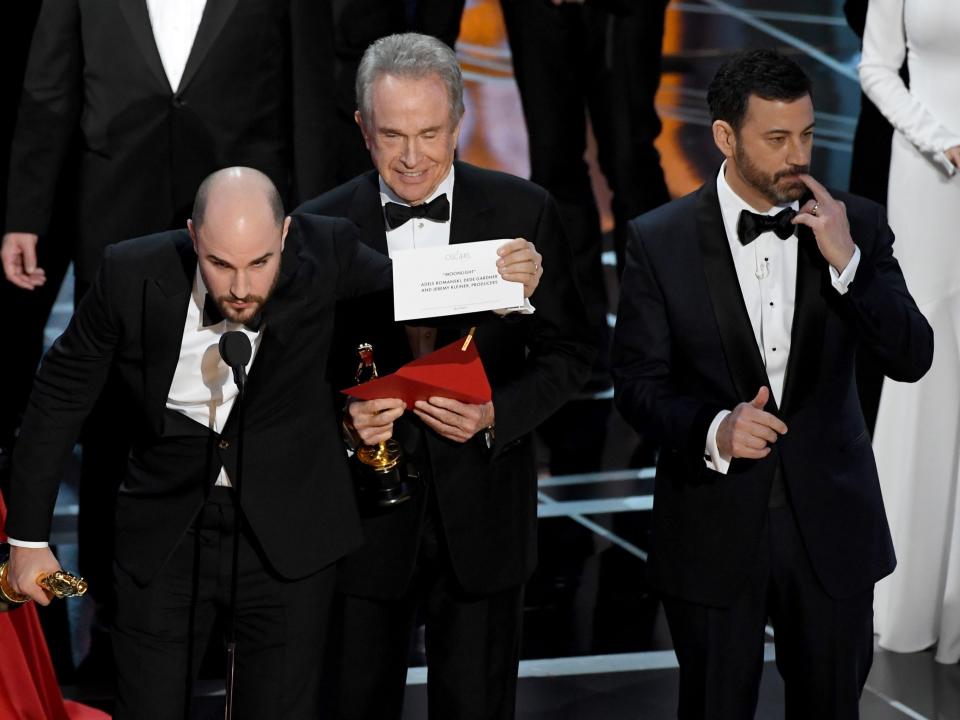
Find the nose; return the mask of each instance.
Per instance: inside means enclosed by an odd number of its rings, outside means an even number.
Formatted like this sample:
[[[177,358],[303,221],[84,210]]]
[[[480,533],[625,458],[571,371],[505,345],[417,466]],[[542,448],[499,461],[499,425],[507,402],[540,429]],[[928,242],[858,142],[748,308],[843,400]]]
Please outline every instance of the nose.
[[[810,159],[810,145],[802,139],[794,139],[790,141],[786,161],[789,165],[796,166],[805,166],[809,165]]]
[[[417,166],[421,155],[418,138],[410,138],[405,141],[401,157],[401,161],[407,168],[413,168]]]
[[[249,281],[245,271],[241,270],[235,273],[232,280],[230,288],[231,295],[236,299],[241,300],[249,295]]]

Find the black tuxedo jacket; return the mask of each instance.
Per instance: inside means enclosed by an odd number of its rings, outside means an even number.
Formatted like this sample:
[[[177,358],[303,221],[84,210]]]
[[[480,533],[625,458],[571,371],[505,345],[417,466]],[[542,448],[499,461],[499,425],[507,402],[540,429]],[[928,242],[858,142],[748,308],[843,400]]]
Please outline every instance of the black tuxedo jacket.
[[[487,447],[483,432],[463,444],[441,438],[409,412],[395,426],[395,433],[414,460],[422,464],[436,498],[456,577],[468,592],[491,592],[523,583],[535,566],[536,516],[536,479],[532,430],[574,394],[584,383],[595,355],[595,343],[573,275],[571,255],[553,201],[544,190],[524,180],[456,162],[450,237],[451,244],[520,236],[532,241],[543,256],[544,276],[531,300],[537,311],[532,315],[449,317],[438,338],[437,347],[463,336],[471,325],[478,325],[475,341],[493,390],[496,432],[492,449]],[[421,491],[415,499],[384,514],[363,518],[365,546],[342,563],[341,588],[350,593],[374,596],[397,596],[405,591],[413,570],[427,493]],[[330,367],[331,384],[337,389],[353,385],[357,343],[372,342],[381,375],[413,359],[403,324],[394,323],[390,305],[369,298],[339,304]],[[297,210],[346,217],[359,227],[362,242],[386,256],[386,235],[376,172],[369,172],[306,204]]]
[[[141,583],[150,580],[191,523],[222,466],[236,478],[237,416],[232,412],[220,435],[164,406],[177,363],[197,262],[187,231],[172,231],[109,246],[96,280],[66,330],[49,351],[38,374],[14,455],[7,532],[20,540],[46,541],[65,461],[113,363],[126,394],[124,415],[113,420],[129,428],[133,438],[127,473],[119,494],[116,519],[117,561]],[[283,253],[280,280],[264,309],[264,333],[247,382],[242,500],[244,512],[271,565],[283,577],[298,578],[323,568],[360,543],[360,530],[331,392],[323,373],[332,335],[335,299],[386,287],[391,283],[388,260],[357,243],[356,229],[344,221],[303,215],[294,222]]]
[[[862,349],[873,354],[886,375],[900,381],[915,381],[926,372],[932,360],[933,333],[909,294],[892,249],[893,238],[880,205],[846,193],[834,193],[846,203],[852,235],[861,252],[860,265],[846,295],[839,294],[830,283],[828,268],[809,229],[800,225],[795,311],[786,379],[780,406],[771,400],[766,409],[780,417],[789,428],[762,461],[735,459],[726,476],[707,469],[703,460],[707,429],[717,412],[753,398],[760,387],[769,383],[742,297],[722,220],[715,182],[711,181],[694,193],[633,220],[627,266],[623,278],[613,358],[617,407],[631,424],[658,437],[662,445],[656,479],[650,571],[654,584],[667,594],[706,605],[723,606],[731,603],[756,558],[766,515],[774,471],[778,463],[813,567],[827,592],[838,599],[862,591],[893,570],[895,560],[870,442],[858,400],[854,377],[855,354]]]
[[[80,151],[76,272],[87,283],[92,279],[106,244],[180,225],[189,214],[196,188],[207,174],[224,166],[247,165],[267,173],[285,196],[306,199],[331,186],[323,140],[333,107],[332,44],[328,0],[208,0],[179,88],[171,90],[157,50],[145,0],[45,0],[32,43],[11,157],[6,230],[45,234],[53,213],[73,210],[53,207],[54,191],[68,146],[79,133]]]

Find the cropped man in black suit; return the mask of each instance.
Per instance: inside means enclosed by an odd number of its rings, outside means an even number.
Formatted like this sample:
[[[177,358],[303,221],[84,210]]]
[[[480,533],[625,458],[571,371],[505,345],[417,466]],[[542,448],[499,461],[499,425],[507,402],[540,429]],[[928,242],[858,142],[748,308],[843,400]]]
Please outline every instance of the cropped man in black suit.
[[[855,356],[860,349],[872,352],[888,375],[904,382],[919,379],[931,364],[933,333],[909,294],[892,249],[893,237],[880,206],[851,194],[829,191],[808,175],[814,125],[809,79],[794,62],[770,50],[738,53],[721,66],[708,91],[715,143],[727,159],[718,176],[690,195],[634,220],[615,338],[614,375],[618,408],[634,426],[658,435],[663,449],[657,466],[650,575],[661,591],[680,666],[680,718],[753,718],[762,666],[765,623],[770,617],[776,632],[777,665],[786,684],[787,717],[854,718],[872,657],[872,603],[874,582],[892,571],[895,561],[871,448],[854,383]]]
[[[58,284],[63,270],[47,265],[64,256],[74,260],[77,301],[91,284],[106,245],[132,237],[184,226],[199,182],[217,168],[235,165],[251,166],[269,175],[286,201],[298,202],[334,185],[323,142],[332,111],[332,49],[329,0],[191,0],[183,6],[152,0],[106,2],[87,0],[44,0],[34,32],[11,150],[2,258],[6,279],[27,292],[45,283],[47,269]],[[80,566],[110,616],[110,574],[102,559],[110,556],[113,490],[103,478],[120,483],[127,454],[124,435],[109,422],[118,402],[110,386],[83,434],[79,524]],[[35,369],[38,350],[24,347],[11,350],[15,386],[26,387]],[[75,197],[55,197],[71,144],[79,144]],[[46,313],[32,312],[26,337],[41,337]],[[10,400],[8,425],[14,424],[26,397]],[[51,248],[51,243],[70,243],[70,248]],[[50,232],[55,219],[60,232]]]
[[[453,161],[463,111],[462,78],[455,54],[439,40],[414,33],[380,39],[365,52],[357,79],[358,122],[377,169],[301,206],[300,211],[347,217],[360,227],[361,242],[385,255],[398,249],[517,237],[533,240],[546,268],[531,299],[536,312],[495,317],[480,323],[474,338],[493,390],[493,402],[475,406],[436,396],[406,414],[399,399],[351,403],[346,417],[368,444],[395,435],[419,471],[420,488],[411,500],[386,512],[367,511],[362,518],[365,546],[342,562],[338,587],[343,606],[342,632],[334,664],[340,670],[336,717],[387,720],[400,717],[411,633],[419,605],[426,619],[429,715],[443,720],[513,718],[523,587],[535,564],[536,476],[531,431],[580,387],[596,353],[555,204],[544,190],[524,180]],[[352,384],[358,342],[372,342],[379,370],[388,371],[465,333],[472,320],[439,336],[430,328],[400,327],[382,304],[359,302],[338,306],[330,373],[336,387]],[[427,214],[385,225],[385,214],[403,211],[409,205]]]
[[[63,464],[113,364],[128,399],[114,423],[130,427],[134,447],[117,503],[115,570],[119,609],[113,633],[119,680],[116,718],[182,718],[191,682],[215,617],[228,603],[233,514],[242,513],[244,531],[239,550],[237,717],[316,718],[320,658],[334,577],[331,564],[360,543],[359,525],[328,385],[322,371],[331,337],[331,314],[336,298],[390,286],[389,262],[357,242],[355,227],[344,221],[306,216],[286,221],[278,194],[266,175],[237,167],[215,174],[201,187],[189,230],[172,231],[110,246],[96,280],[65,333],[48,353],[35,384],[14,456],[7,533],[12,537],[11,576],[15,588],[45,605],[49,601],[34,583],[39,574],[59,568],[46,545]],[[254,348],[246,394],[242,508],[234,506],[232,484],[237,472],[238,416],[232,410],[237,390],[216,349],[220,336],[233,329],[246,333]]]

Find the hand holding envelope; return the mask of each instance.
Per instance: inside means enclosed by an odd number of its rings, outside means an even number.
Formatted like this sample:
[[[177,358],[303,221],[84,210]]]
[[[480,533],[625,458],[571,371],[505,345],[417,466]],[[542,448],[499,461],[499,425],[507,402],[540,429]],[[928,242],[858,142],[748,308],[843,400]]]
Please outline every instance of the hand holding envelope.
[[[464,442],[477,432],[492,425],[494,417],[491,388],[475,345],[464,338],[402,366],[395,372],[344,390],[345,394],[360,400],[384,403],[391,425],[398,415],[400,404],[390,400],[402,400],[402,407],[414,411],[428,426],[449,439]]]

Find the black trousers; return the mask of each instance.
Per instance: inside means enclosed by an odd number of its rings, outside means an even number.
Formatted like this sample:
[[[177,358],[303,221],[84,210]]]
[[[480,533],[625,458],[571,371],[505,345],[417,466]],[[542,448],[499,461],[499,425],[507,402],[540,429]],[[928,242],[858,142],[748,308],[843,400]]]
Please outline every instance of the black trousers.
[[[218,615],[225,622],[229,600],[232,560],[234,508],[230,489],[214,488],[203,512],[156,577],[143,588],[118,566],[115,571],[119,607],[112,635],[118,675],[117,701],[114,717],[120,720],[168,720],[185,717],[189,709],[192,685]],[[267,564],[254,538],[246,532],[240,540],[236,623],[237,649],[235,718],[316,719],[319,715],[319,677],[335,575],[332,567],[301,580],[291,581],[278,577]]]
[[[331,650],[335,701],[335,717],[339,720],[397,720],[401,716],[411,640],[419,607],[425,623],[428,673],[428,710],[431,720],[508,720],[514,717],[522,609],[522,585],[488,595],[467,594],[459,587],[451,567],[434,502],[430,502],[422,531],[420,548],[413,579],[406,593],[399,598],[372,598],[338,594],[335,599],[334,626],[339,628]]]
[[[726,608],[707,607],[677,599],[663,600],[680,667],[680,694],[678,716],[681,720],[748,720],[754,717],[763,662],[765,624],[769,616],[775,631],[776,664],[786,686],[786,720],[851,720],[859,717],[859,700],[873,657],[873,587],[842,601],[828,596],[814,575],[790,506],[769,509],[765,538],[754,573],[733,605]]]

